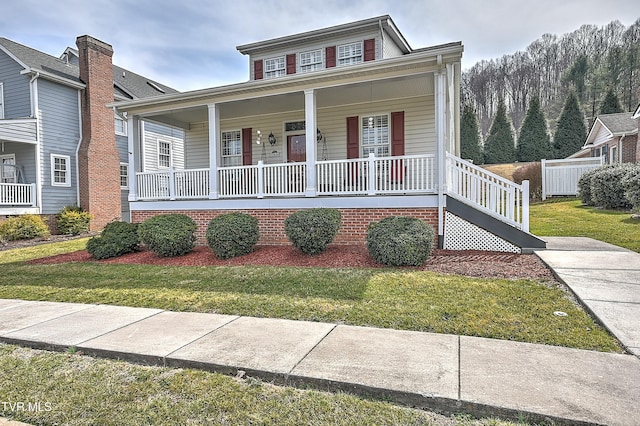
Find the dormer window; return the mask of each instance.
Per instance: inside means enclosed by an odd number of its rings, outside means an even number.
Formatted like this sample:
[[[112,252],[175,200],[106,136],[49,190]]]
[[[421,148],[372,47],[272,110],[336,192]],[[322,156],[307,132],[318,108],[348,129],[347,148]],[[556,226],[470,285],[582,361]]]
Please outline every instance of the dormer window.
[[[319,48],[318,50],[316,50],[305,52],[300,53],[300,72],[307,72],[314,71],[322,69],[322,52]]]
[[[338,46],[338,66],[346,65],[350,65],[359,63],[363,62],[363,49],[362,42],[353,42],[355,43],[344,44]]]
[[[279,77],[286,75],[285,56],[280,57],[267,59],[266,59],[264,64],[265,78],[267,79]]]

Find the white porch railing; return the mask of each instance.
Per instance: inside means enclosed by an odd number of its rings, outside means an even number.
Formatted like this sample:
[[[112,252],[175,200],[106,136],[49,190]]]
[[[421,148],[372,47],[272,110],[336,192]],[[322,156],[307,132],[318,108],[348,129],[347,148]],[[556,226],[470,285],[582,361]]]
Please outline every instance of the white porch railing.
[[[592,158],[582,158],[551,160],[541,159],[542,187],[542,199],[545,200],[549,196],[563,195],[568,196],[576,196],[578,192],[578,181],[583,174],[604,164],[604,157],[596,157]]]
[[[36,184],[5,183],[0,183],[0,205],[22,206],[27,205],[36,207]]]
[[[447,153],[447,172],[448,194],[481,210],[525,232],[529,232],[529,182],[524,180],[521,186],[475,165],[452,155]]]
[[[226,167],[217,169],[220,189],[219,194],[220,198],[229,198],[252,197],[262,198],[266,196],[295,196],[304,195],[306,183],[306,163],[298,163],[264,164],[260,161],[257,165],[247,166]]]

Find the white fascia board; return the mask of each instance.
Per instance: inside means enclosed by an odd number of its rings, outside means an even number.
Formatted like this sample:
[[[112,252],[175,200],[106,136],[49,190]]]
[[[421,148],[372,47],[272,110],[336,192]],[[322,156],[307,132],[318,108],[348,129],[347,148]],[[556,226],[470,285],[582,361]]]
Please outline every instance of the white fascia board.
[[[28,68],[20,72],[20,73],[24,75],[39,75],[39,77],[58,83],[80,90],[85,89],[86,85],[82,83],[73,81],[57,75],[44,71],[40,69],[32,68]]]
[[[2,45],[0,45],[0,50],[1,50],[26,70],[28,70],[30,66],[28,66],[18,58],[10,51]]]

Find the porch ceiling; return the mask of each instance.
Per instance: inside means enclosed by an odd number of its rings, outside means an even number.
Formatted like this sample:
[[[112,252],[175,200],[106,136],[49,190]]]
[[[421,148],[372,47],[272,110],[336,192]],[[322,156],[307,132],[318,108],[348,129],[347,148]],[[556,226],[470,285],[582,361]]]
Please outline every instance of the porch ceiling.
[[[323,88],[317,90],[316,104],[318,109],[343,105],[358,104],[419,96],[432,95],[434,86],[433,73],[381,80],[353,83]],[[299,91],[266,96],[257,96],[235,101],[219,103],[220,113],[220,118],[225,119],[304,110],[304,91]],[[208,121],[208,110],[206,105],[184,108],[143,116],[145,118],[164,123],[169,125],[188,128],[189,123]]]

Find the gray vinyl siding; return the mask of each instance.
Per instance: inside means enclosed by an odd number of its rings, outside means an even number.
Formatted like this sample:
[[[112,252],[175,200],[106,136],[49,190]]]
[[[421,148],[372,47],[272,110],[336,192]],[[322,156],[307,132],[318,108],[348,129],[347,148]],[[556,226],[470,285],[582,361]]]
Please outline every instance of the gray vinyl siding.
[[[208,122],[201,122],[199,123],[192,123],[189,130],[185,134],[185,148],[186,146],[185,158],[186,168],[189,169],[209,168],[209,147]]]
[[[383,44],[383,58],[389,58],[401,56],[404,54],[398,46],[385,31],[385,36]]]
[[[26,118],[31,116],[31,109],[30,90],[29,85],[30,77],[25,75],[19,75],[23,68],[5,53],[0,50],[0,80],[3,84],[4,98],[4,118]]]
[[[45,80],[38,79],[38,91],[41,139],[42,201],[42,214],[49,214],[58,213],[65,205],[73,205],[77,203],[76,150],[80,138],[79,129],[79,99],[77,90]],[[53,186],[51,180],[51,154],[70,156],[70,187]]]
[[[14,154],[16,163],[17,166],[21,167],[23,174],[23,178],[24,182],[18,182],[21,183],[35,183],[37,174],[36,169],[36,145],[20,143],[4,142],[4,151],[0,154],[5,155]]]
[[[172,146],[172,164],[175,169],[185,169],[184,139],[184,131],[177,128],[165,126],[156,123],[144,122],[144,170],[149,171],[158,170],[158,140],[171,142]]]

